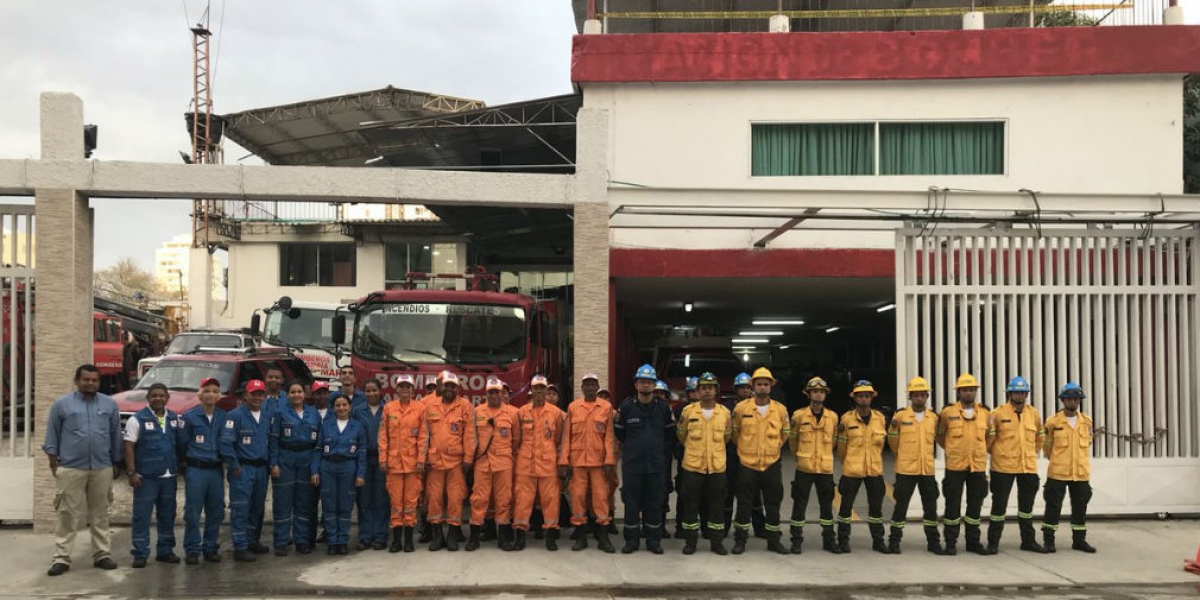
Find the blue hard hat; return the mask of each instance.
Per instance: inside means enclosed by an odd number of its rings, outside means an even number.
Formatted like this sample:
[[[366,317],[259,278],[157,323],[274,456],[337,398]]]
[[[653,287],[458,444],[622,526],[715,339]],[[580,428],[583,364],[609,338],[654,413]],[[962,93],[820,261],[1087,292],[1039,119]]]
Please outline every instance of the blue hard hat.
[[[1023,392],[1027,393],[1031,392],[1031,388],[1027,380],[1021,376],[1016,376],[1011,378],[1006,388],[1006,392]]]
[[[660,391],[669,392],[669,388],[665,382],[661,380],[656,380],[655,387],[655,391]]]
[[[734,380],[734,386],[751,385],[751,376],[747,373],[743,372],[738,374],[737,374]]]
[[[655,370],[650,364],[645,364],[638,368],[633,379],[643,379],[658,380],[657,375]]]
[[[1086,397],[1080,385],[1074,382],[1069,382],[1060,389],[1059,398],[1075,398],[1082,399]]]
[[[686,383],[686,391],[694,391],[697,389],[699,378],[694,376],[687,378]]]

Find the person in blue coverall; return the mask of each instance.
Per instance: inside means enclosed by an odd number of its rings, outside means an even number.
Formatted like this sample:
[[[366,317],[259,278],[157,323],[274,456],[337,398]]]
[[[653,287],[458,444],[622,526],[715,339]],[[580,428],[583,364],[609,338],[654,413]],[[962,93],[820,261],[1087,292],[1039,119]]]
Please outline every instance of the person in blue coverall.
[[[383,399],[381,385],[377,380],[371,379],[364,383],[362,390],[366,399],[364,404],[352,408],[352,417],[363,424],[366,437],[366,473],[364,479],[364,485],[357,495],[359,534],[358,550],[386,550],[387,543],[390,502],[386,488],[385,475],[379,468],[379,432],[383,414]]]
[[[150,526],[152,513],[156,513],[157,519],[156,561],[177,564],[181,559],[174,553],[175,541],[174,525],[177,507],[176,501],[180,428],[177,414],[165,408],[170,394],[164,384],[156,383],[150,386],[146,394],[147,405],[128,419],[124,435],[125,463],[129,472],[129,483],[134,489],[131,536],[132,544],[133,568],[142,568],[146,566],[150,551]]]
[[[366,468],[366,433],[362,423],[350,417],[351,399],[346,396],[339,396],[333,403],[335,417],[324,421],[318,438],[319,452],[314,458],[312,466],[312,483],[320,487],[323,520],[327,535],[327,555],[348,554],[348,544],[351,515],[357,487],[363,487]]]
[[[202,552],[206,562],[220,562],[218,537],[224,516],[225,488],[218,439],[228,414],[215,405],[221,397],[221,387],[218,378],[210,377],[201,381],[198,392],[200,405],[187,411],[181,418],[182,434],[179,438],[185,478],[184,540],[185,562],[189,565],[198,564]],[[204,529],[201,535],[200,522],[202,513],[204,517]]]
[[[234,560],[238,562],[256,562],[255,554],[266,554],[271,550],[260,542],[264,514],[269,456],[269,435],[273,412],[264,409],[265,383],[260,380],[252,380],[246,384],[245,404],[230,412],[220,435],[220,449],[222,460],[227,464],[230,489],[231,536],[234,547]]]
[[[316,490],[310,485],[312,460],[315,455],[321,420],[315,408],[306,404],[306,390],[303,382],[293,381],[286,386],[287,405],[283,406],[275,413],[269,439],[269,457],[273,496],[272,500],[274,524],[273,539],[275,556],[287,556],[289,545],[295,542],[299,554],[308,554],[313,550],[310,543],[315,525],[311,519],[312,508],[315,504]]]

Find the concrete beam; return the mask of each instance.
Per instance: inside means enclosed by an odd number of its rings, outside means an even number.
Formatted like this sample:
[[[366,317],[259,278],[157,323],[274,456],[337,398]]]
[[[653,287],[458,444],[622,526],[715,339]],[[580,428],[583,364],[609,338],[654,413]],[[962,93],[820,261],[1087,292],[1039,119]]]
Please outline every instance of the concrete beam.
[[[0,160],[0,195],[30,196],[38,188],[73,189],[92,197],[187,199],[197,198],[327,202],[346,201],[382,203],[455,204],[488,204],[494,206],[569,207],[573,196],[573,178],[569,175],[505,173],[487,173],[381,168],[205,165],[29,159],[25,160]]]

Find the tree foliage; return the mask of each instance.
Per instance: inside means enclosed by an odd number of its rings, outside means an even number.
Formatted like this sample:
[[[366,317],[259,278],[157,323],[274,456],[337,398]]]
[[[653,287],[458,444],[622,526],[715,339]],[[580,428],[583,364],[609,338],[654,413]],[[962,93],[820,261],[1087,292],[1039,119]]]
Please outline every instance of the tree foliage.
[[[1034,23],[1036,27],[1071,27],[1076,26],[1080,27],[1095,26],[1099,24],[1099,20],[1081,13],[1065,11],[1066,12],[1045,12],[1039,13],[1035,16]]]
[[[95,289],[109,291],[124,296],[132,297],[139,292],[147,297],[156,294],[156,284],[154,275],[140,268],[131,257],[123,257],[113,266],[94,272],[93,285]]]
[[[1184,193],[1200,193],[1200,79],[1196,76],[1189,76],[1184,81],[1184,108],[1183,112],[1184,140]]]

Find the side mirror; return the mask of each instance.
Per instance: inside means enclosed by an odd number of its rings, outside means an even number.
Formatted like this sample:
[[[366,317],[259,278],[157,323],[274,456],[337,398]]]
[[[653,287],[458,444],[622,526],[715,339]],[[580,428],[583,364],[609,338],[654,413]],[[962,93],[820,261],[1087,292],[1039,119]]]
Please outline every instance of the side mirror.
[[[330,333],[332,341],[335,345],[344,345],[346,341],[345,337],[346,321],[345,315],[337,314],[332,317],[332,329]]]
[[[288,318],[293,319],[298,319],[301,315],[301,309],[292,307],[292,308],[286,309],[286,314]]]
[[[257,336],[260,334],[261,320],[261,315],[256,312],[252,316],[250,324],[250,328],[253,335]]]
[[[292,306],[292,299],[288,296],[282,296],[276,303],[279,309],[284,311],[288,311]]]

